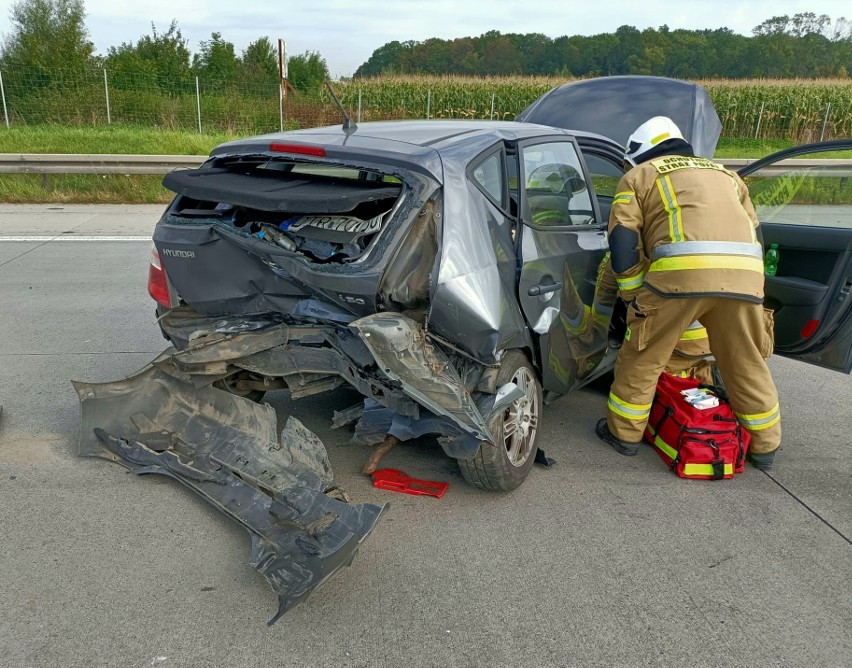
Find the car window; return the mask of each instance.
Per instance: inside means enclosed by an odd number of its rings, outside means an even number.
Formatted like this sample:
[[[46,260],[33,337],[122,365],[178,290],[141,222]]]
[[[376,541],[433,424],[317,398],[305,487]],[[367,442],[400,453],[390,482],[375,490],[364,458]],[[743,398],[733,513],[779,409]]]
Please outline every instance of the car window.
[[[293,174],[300,174],[331,177],[338,179],[381,181],[385,183],[401,183],[400,179],[391,175],[333,165],[324,165],[300,163],[292,163],[280,160],[272,160],[258,167],[270,171],[287,171]]]
[[[582,176],[583,171],[573,144],[566,142],[552,142],[525,146],[523,150],[524,197],[525,220],[537,227],[555,227],[594,224],[595,219],[588,188]]]
[[[604,159],[599,156],[586,152],[584,155],[589,175],[592,181],[595,192],[598,196],[613,197],[617,190],[617,186],[624,172],[622,169],[614,165],[611,161]]]
[[[843,214],[852,204],[852,185],[849,178],[849,168],[841,161],[814,159],[823,158],[823,153],[796,155],[796,161],[818,163],[812,166],[798,166],[793,160],[788,168],[782,163],[773,163],[745,178],[759,221],[766,223],[828,227],[848,226],[848,215]],[[839,158],[848,158],[852,152],[836,152]]]
[[[595,192],[602,221],[607,222],[609,219],[613,200],[619,182],[624,173],[622,167],[615,164],[610,160],[586,151],[584,156],[589,174]]]
[[[474,179],[492,198],[497,203],[503,206],[503,200],[504,186],[501,153],[497,152],[491,154],[472,168],[471,174]]]

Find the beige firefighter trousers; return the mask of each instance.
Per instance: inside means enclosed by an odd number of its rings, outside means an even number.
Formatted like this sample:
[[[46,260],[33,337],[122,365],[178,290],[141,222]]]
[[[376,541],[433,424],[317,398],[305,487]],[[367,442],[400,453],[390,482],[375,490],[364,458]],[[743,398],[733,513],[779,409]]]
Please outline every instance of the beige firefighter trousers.
[[[615,379],[609,396],[607,413],[609,429],[616,438],[626,442],[640,442],[645,429],[659,376],[669,361],[682,333],[693,321],[698,320],[707,330],[710,346],[728,393],[732,408],[741,424],[751,433],[750,451],[757,454],[777,450],[781,440],[780,415],[777,392],[761,352],[766,334],[762,305],[743,300],[715,297],[673,298],[662,297],[646,288],[640,288],[634,302],[628,307],[628,334],[618,355],[615,367]]]

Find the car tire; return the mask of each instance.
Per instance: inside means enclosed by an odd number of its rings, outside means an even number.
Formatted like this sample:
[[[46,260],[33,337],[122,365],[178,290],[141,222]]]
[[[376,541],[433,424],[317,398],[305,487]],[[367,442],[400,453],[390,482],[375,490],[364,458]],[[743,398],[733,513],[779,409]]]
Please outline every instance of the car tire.
[[[237,384],[240,379],[252,379],[251,375],[246,372],[240,372],[214,382],[213,387],[254,402],[259,403],[265,395],[265,391],[261,390],[240,388]]]
[[[489,420],[489,427],[497,441],[496,445],[483,442],[473,459],[458,460],[459,468],[465,480],[474,487],[495,491],[510,491],[518,487],[527,477],[535,461],[541,409],[543,405],[542,389],[536,373],[524,354],[514,349],[504,356],[497,378],[497,387],[514,381],[525,394],[524,398],[517,400]]]

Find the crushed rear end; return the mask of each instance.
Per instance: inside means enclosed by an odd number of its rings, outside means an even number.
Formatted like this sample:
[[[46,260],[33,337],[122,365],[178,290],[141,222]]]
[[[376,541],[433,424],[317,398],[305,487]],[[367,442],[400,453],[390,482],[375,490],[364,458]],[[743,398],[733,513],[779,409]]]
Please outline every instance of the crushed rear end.
[[[369,504],[350,505],[334,488],[323,443],[291,418],[279,439],[274,409],[239,396],[286,388],[294,400],[347,384],[359,389],[371,406],[379,406],[381,432],[409,438],[428,433],[440,435],[443,449],[454,458],[471,458],[483,442],[494,442],[488,426],[490,417],[520,396],[516,387],[496,388],[497,365],[482,364],[437,343],[425,328],[437,265],[443,201],[440,162],[432,149],[411,148],[417,154],[401,161],[385,150],[383,160],[351,149],[262,142],[218,149],[201,168],[170,173],[163,183],[178,194],[156,227],[149,290],[158,303],[158,323],[172,347],[133,378],[106,384],[74,383],[82,403],[80,454],[113,460],[138,473],[157,473],[174,478],[244,526],[253,539],[250,563],[265,576],[280,598],[274,621],[352,558],[381,515],[382,508]]]

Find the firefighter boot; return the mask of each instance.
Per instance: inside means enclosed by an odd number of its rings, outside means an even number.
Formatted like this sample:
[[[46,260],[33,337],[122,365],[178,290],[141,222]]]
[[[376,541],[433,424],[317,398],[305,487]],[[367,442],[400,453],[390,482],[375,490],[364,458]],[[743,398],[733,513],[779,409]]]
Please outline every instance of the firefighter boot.
[[[772,469],[777,450],[764,453],[753,453],[749,452],[746,454],[746,458],[756,469],[763,471],[768,471]]]
[[[620,454],[627,456],[635,456],[638,452],[641,441],[633,443],[619,440],[610,432],[606,418],[602,418],[598,422],[595,430],[597,435],[601,440],[610,445]]]

